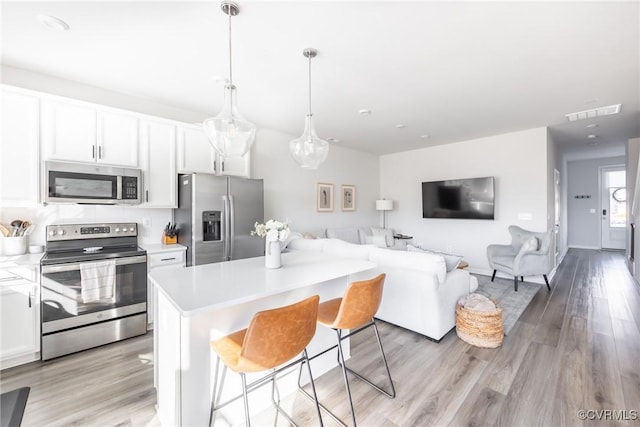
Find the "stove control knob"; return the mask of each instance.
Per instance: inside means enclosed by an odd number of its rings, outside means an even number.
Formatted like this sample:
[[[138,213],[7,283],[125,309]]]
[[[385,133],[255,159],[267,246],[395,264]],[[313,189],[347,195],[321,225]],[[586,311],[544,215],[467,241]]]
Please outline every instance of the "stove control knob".
[[[116,233],[119,233],[120,232],[120,228],[118,227],[116,227],[115,230]]]
[[[54,230],[50,230],[49,233],[50,236],[54,236],[56,234]]]
[[[136,231],[135,230],[135,228],[134,227],[130,227],[129,231],[132,232]]]
[[[57,233],[60,237],[61,236],[65,234],[65,230],[61,229],[57,231]]]

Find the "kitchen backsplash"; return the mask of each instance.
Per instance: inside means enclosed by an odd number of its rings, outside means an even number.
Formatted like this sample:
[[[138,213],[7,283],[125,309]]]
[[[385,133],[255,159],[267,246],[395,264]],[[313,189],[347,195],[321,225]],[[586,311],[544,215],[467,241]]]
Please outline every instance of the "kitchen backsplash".
[[[34,225],[34,229],[29,238],[29,245],[45,245],[45,225],[67,223],[134,222],[138,223],[138,235],[139,243],[145,244],[154,243],[160,243],[163,230],[172,217],[172,209],[146,209],[137,207],[117,206],[55,204],[33,208],[0,208],[0,223],[7,224],[16,219],[31,221]]]

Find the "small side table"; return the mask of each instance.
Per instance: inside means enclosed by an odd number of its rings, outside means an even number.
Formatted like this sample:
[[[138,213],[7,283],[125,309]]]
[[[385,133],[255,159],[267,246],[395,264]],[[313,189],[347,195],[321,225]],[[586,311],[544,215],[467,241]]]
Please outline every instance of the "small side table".
[[[466,268],[470,266],[469,265],[467,261],[461,260],[456,268],[461,270]]]
[[[403,240],[408,240],[413,239],[413,236],[410,236],[401,234],[393,235],[394,239]]]

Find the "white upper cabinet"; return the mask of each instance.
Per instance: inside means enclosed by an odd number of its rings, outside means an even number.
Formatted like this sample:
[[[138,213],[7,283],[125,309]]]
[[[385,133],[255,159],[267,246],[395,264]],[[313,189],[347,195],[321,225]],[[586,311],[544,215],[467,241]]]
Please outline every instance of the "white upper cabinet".
[[[6,207],[13,206],[33,206],[38,203],[39,187],[39,114],[40,102],[37,96],[24,91],[3,86],[1,94],[2,106],[1,112],[0,167],[0,206]]]
[[[230,175],[244,177],[250,178],[250,152],[244,156],[240,158],[222,158],[220,161],[220,165],[219,170],[222,175]]]
[[[102,163],[122,165],[134,167],[138,167],[138,118],[131,114],[102,111],[98,111],[97,116],[97,149],[98,147],[97,161]]]
[[[176,192],[177,188],[177,178],[175,157],[176,147],[176,135],[177,127],[172,123],[159,120],[146,119],[141,121],[141,160],[144,177],[143,181],[145,191],[143,195],[143,207],[173,208],[177,206]]]
[[[42,124],[42,135],[45,158],[50,159],[100,163],[133,167],[138,167],[138,118],[132,113],[98,109],[93,104],[54,98],[56,99],[43,99]]]
[[[178,172],[185,172],[218,173],[217,160],[216,152],[211,145],[204,131],[201,126],[180,126],[178,129],[178,151],[177,155],[178,165]]]

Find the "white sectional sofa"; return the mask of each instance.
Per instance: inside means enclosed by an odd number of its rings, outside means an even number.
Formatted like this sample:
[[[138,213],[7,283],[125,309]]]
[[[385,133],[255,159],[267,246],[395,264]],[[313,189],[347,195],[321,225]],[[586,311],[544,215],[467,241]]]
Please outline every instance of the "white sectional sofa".
[[[300,250],[322,252],[338,256],[368,260],[377,264],[377,268],[360,274],[356,279],[369,279],[381,273],[386,273],[382,302],[376,317],[385,321],[419,333],[438,343],[455,325],[455,308],[457,300],[478,288],[477,279],[464,270],[454,269],[447,271],[443,257],[435,254],[392,250],[367,244],[357,244],[338,239],[308,239],[297,237],[288,242],[287,250]]]

